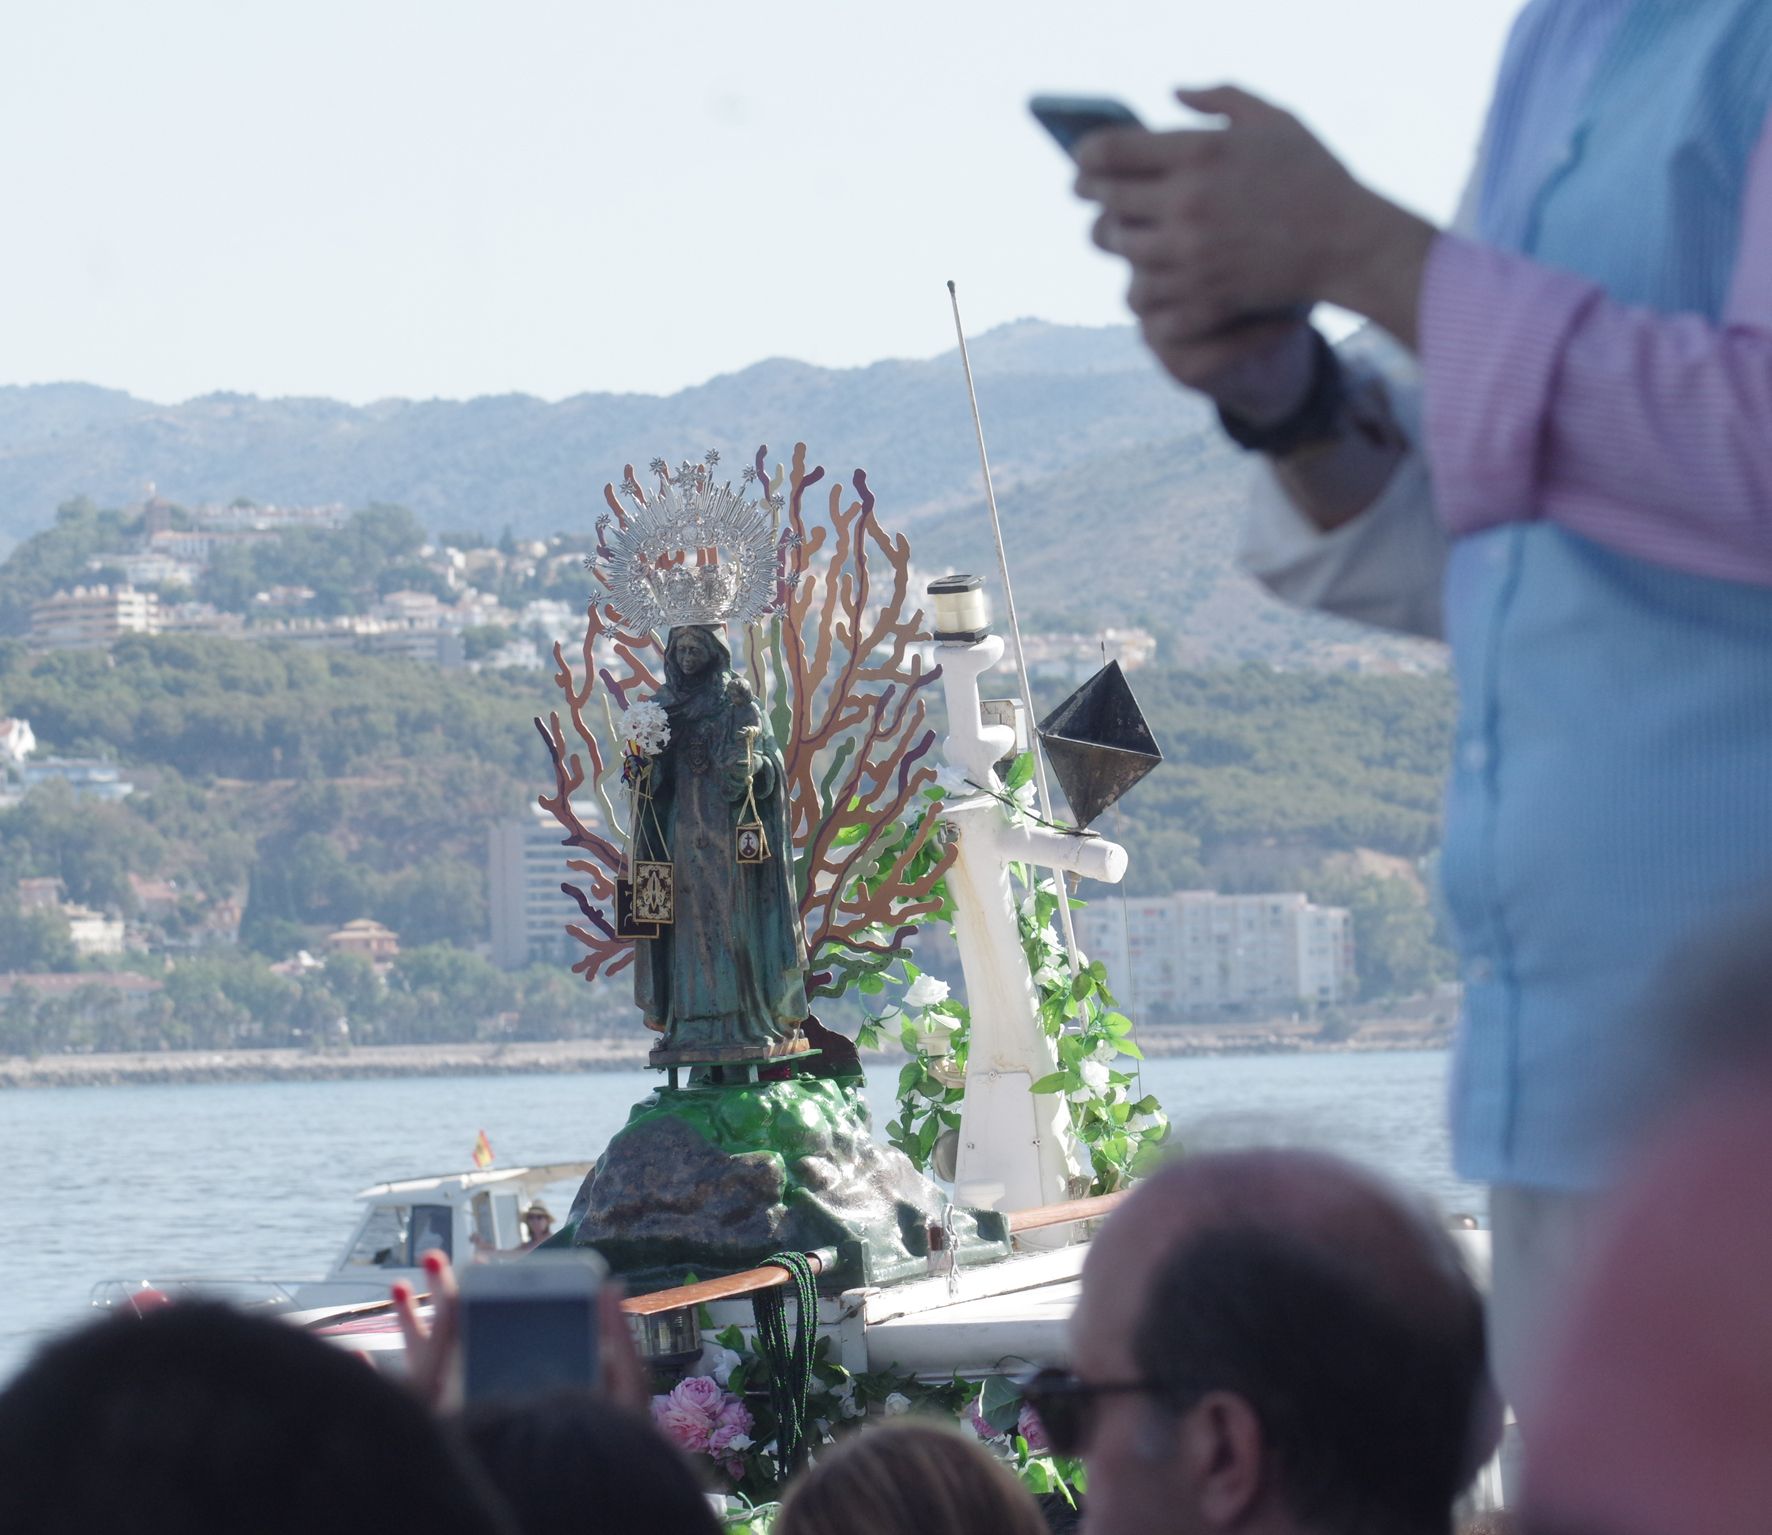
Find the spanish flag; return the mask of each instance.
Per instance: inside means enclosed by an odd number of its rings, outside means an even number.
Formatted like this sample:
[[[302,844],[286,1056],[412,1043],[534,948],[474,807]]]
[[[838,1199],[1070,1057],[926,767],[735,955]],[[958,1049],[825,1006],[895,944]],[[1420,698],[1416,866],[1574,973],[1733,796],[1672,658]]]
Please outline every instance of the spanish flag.
[[[481,1170],[490,1167],[494,1160],[494,1153],[485,1131],[481,1129],[478,1134],[472,1156],[474,1165]]]

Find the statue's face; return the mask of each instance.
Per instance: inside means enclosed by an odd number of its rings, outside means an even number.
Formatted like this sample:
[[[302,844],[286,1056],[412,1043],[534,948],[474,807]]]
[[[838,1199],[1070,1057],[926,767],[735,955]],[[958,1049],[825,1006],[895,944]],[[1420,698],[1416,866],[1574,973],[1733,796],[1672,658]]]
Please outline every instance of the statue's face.
[[[713,650],[700,635],[690,632],[678,637],[672,644],[672,652],[677,665],[686,676],[692,677],[700,674],[713,659]]]

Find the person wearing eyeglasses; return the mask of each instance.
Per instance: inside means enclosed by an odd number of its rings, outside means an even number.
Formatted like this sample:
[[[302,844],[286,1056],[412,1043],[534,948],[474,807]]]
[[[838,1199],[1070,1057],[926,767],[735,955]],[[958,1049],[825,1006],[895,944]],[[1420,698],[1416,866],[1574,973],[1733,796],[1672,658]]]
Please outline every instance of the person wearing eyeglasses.
[[[1138,1187],[1092,1242],[1070,1331],[1071,1368],[1039,1370],[1023,1384],[1054,1451],[1084,1456],[1087,1472],[1085,1529],[1097,1535],[1181,1535],[1217,1531],[1296,1535],[1447,1535],[1455,1500],[1489,1457],[1499,1436],[1500,1406],[1487,1378],[1482,1303],[1447,1232],[1372,1176],[1342,1160],[1294,1149],[1199,1155],[1174,1164]]]

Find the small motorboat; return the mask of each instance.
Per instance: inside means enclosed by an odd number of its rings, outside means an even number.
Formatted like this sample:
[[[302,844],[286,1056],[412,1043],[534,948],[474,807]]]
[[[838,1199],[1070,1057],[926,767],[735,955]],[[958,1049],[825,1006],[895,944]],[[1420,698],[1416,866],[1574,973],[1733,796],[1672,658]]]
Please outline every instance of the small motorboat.
[[[351,1237],[325,1276],[305,1279],[221,1278],[175,1275],[107,1279],[94,1284],[89,1300],[95,1308],[143,1308],[176,1298],[206,1297],[261,1311],[289,1313],[386,1300],[391,1284],[404,1279],[422,1291],[428,1283],[421,1265],[424,1253],[437,1249],[458,1265],[526,1251],[542,1233],[530,1229],[528,1212],[552,1186],[561,1186],[555,1207],[563,1210],[594,1164],[589,1160],[471,1171],[379,1183],[354,1196],[361,1210]]]

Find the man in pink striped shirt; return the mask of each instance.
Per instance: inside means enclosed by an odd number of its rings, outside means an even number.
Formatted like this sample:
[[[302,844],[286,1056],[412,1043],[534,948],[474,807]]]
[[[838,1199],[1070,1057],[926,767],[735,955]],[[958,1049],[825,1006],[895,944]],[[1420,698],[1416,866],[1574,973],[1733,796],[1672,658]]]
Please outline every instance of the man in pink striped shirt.
[[[1228,434],[1258,455],[1242,557],[1257,577],[1286,599],[1450,643],[1461,698],[1441,867],[1466,987],[1451,1093],[1455,1165],[1492,1186],[1494,1360],[1507,1395],[1530,1414],[1531,1369],[1595,1202],[1638,1137],[1669,1041],[1635,1013],[1668,955],[1772,884],[1772,35],[1772,7],[1749,0],[1530,0],[1509,38],[1476,176],[1454,233],[1440,230],[1358,183],[1295,118],[1235,88],[1181,93],[1184,104],[1226,119],[1222,131],[1100,131],[1079,146],[1079,193],[1101,204],[1096,241],[1131,263],[1130,302],[1149,345],[1175,378],[1215,399]],[[1368,317],[1416,357],[1386,374],[1347,366],[1304,324],[1243,319],[1321,300]]]

